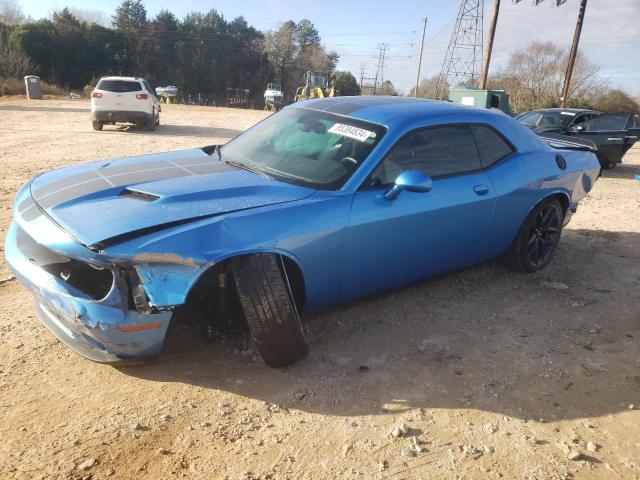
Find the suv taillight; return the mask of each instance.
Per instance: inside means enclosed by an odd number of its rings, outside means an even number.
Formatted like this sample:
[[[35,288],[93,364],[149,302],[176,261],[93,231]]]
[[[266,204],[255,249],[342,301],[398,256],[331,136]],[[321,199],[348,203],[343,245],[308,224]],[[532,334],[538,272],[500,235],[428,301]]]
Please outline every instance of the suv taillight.
[[[98,92],[94,92],[96,91],[92,92],[91,97],[94,98],[101,98],[103,97],[102,93]]]
[[[147,100],[149,97],[149,95],[145,93],[141,93],[143,94],[136,94],[136,98],[140,100]]]

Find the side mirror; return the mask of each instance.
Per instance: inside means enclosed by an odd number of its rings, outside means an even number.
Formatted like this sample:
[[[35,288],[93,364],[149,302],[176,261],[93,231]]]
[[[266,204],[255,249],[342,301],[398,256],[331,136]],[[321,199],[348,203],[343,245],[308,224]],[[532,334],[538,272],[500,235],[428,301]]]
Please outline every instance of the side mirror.
[[[396,178],[394,186],[383,195],[388,200],[395,200],[402,191],[408,191],[420,193],[429,192],[432,188],[432,178],[421,172],[414,170],[405,170]]]

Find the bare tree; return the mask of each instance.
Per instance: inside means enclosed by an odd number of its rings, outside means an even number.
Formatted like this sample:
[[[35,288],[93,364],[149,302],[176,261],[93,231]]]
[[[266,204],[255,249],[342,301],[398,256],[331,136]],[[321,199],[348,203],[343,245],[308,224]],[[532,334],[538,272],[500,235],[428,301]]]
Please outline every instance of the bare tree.
[[[298,50],[296,42],[296,24],[292,21],[287,21],[276,31],[267,32],[265,36],[265,52],[278,71],[283,90],[287,89],[287,79],[288,67],[295,63]]]
[[[527,49],[514,52],[511,56],[506,68],[497,74],[491,80],[492,87],[504,88],[510,95],[511,105],[514,110],[521,111],[544,107],[556,106],[561,94],[564,75],[568,59],[568,55],[551,42],[534,42]],[[607,89],[604,81],[599,75],[599,67],[588,60],[582,55],[578,53],[574,68],[573,79],[569,96],[573,104],[582,104],[588,99],[602,94]]]
[[[17,46],[13,45],[5,31],[0,31],[0,77],[9,78],[20,78],[26,74],[33,68],[29,58]]]
[[[16,25],[24,22],[26,18],[17,0],[0,0],[0,23],[7,25]]]
[[[435,75],[428,78],[423,78],[420,82],[417,93],[416,97],[420,98],[424,98],[433,99],[437,98],[436,94],[437,90],[439,75]],[[415,86],[409,91],[409,96],[414,96]],[[448,91],[448,85],[445,85],[445,91]]]

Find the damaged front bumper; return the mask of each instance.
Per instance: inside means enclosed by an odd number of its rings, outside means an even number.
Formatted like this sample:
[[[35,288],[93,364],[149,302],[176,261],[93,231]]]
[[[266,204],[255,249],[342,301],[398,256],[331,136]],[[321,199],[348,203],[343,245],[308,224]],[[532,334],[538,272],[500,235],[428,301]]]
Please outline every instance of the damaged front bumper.
[[[65,274],[55,275],[40,266],[25,244],[25,233],[15,219],[10,226],[5,245],[5,254],[7,262],[18,278],[35,296],[37,313],[42,322],[59,339],[78,353],[94,361],[110,363],[132,358],[160,354],[172,314],[170,307],[160,311],[150,308],[138,308],[132,300],[132,287],[128,271],[120,268],[109,268],[113,273],[113,281],[102,298],[96,299],[81,285],[76,284],[76,288],[65,280]],[[50,223],[46,229],[50,233],[59,228]],[[43,215],[33,223],[49,221]],[[50,255],[60,255],[52,250]],[[77,244],[73,248],[85,248]]]

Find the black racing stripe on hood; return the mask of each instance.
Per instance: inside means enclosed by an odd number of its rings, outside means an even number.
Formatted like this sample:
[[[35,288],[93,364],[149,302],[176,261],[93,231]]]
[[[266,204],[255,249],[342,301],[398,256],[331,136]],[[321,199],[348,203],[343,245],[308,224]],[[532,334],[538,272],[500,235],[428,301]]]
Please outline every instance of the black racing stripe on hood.
[[[203,163],[200,159],[194,159],[193,163],[188,163],[185,158],[181,163],[173,161],[161,161],[145,162],[145,164],[118,165],[103,167],[91,172],[83,172],[60,181],[32,190],[32,196],[42,209],[47,209],[82,196],[87,196],[107,189],[125,187],[129,185],[177,178],[190,175],[194,176],[225,171],[235,170],[238,168],[222,162],[212,161],[210,157],[206,157],[207,163]]]

